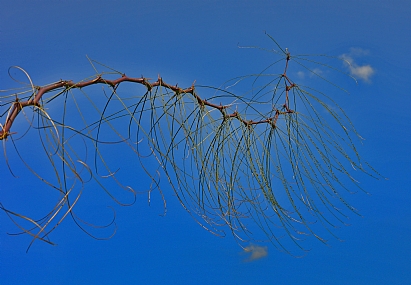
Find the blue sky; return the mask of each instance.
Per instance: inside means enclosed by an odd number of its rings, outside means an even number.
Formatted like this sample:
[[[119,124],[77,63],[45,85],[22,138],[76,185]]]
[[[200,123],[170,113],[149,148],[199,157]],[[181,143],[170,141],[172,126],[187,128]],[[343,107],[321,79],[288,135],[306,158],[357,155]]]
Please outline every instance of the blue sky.
[[[271,284],[408,284],[411,277],[411,244],[411,195],[409,191],[411,163],[410,100],[407,87],[411,76],[410,4],[405,1],[257,1],[48,1],[3,1],[0,13],[0,90],[18,86],[8,77],[8,67],[16,65],[26,69],[35,84],[42,85],[64,79],[81,80],[95,73],[85,55],[131,76],[156,78],[159,73],[166,82],[184,87],[193,84],[219,86],[233,77],[259,72],[273,61],[273,55],[263,51],[237,48],[239,46],[258,46],[270,49],[276,48],[264,30],[292,53],[342,56],[351,62],[351,68],[337,61],[337,67],[358,77],[358,85],[341,75],[336,83],[349,90],[349,95],[337,91],[336,99],[352,120],[364,140],[358,147],[363,158],[389,180],[376,180],[360,175],[361,184],[371,195],[360,192],[349,196],[349,200],[363,216],[350,215],[349,227],[342,226],[334,231],[343,242],[331,238],[327,246],[309,236],[302,244],[311,250],[301,258],[296,258],[278,251],[269,244],[256,242],[250,245],[254,255],[243,250],[229,234],[224,238],[216,237],[198,226],[170,194],[167,200],[167,214],[163,216],[162,202],[158,194],[154,194],[149,207],[146,196],[140,196],[132,207],[117,207],[101,190],[87,189],[79,211],[89,217],[108,221],[112,212],[107,206],[116,207],[117,234],[108,241],[97,241],[84,234],[70,219],[66,219],[50,236],[56,247],[37,240],[26,254],[31,239],[27,235],[11,236],[17,229],[4,212],[0,212],[0,277],[3,284]],[[0,202],[8,208],[33,211],[50,205],[49,190],[16,162],[13,169],[21,177],[15,178],[9,173],[2,153],[0,159]],[[296,68],[295,77],[308,85],[310,77]],[[143,183],[145,178],[138,172],[130,172],[129,177]],[[28,148],[24,150],[36,159],[36,150]]]

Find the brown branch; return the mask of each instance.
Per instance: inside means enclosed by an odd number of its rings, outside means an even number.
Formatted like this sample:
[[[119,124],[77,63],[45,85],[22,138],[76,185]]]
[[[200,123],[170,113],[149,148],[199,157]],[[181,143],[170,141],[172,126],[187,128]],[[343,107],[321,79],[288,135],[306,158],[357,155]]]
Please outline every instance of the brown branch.
[[[17,99],[12,104],[7,115],[5,124],[1,126],[0,135],[0,140],[6,139],[11,134],[10,130],[16,118],[22,109],[28,106],[35,106],[40,107],[40,101],[44,94],[63,87],[66,89],[81,88],[96,84],[105,84],[114,87],[123,82],[132,82],[144,85],[149,90],[157,86],[163,86],[177,93],[190,93],[194,95],[194,83],[190,88],[182,89],[177,86],[170,85],[166,83],[159,77],[157,82],[149,83],[145,77],[137,78],[129,77],[123,74],[120,78],[113,80],[105,79],[99,76],[91,80],[75,83],[71,80],[68,81],[64,80],[52,84],[37,88],[37,92],[33,98],[26,101],[20,101]],[[205,105],[212,105],[204,100],[203,101]]]
[[[286,59],[286,64],[283,76],[285,80],[286,90],[286,99],[283,107],[285,108],[286,112],[277,111],[274,117],[258,121],[246,120],[242,119],[237,112],[227,115],[224,110],[230,106],[228,105],[218,105],[201,98],[194,90],[194,81],[191,87],[184,89],[181,88],[176,85],[171,85],[164,82],[160,76],[158,78],[156,82],[151,83],[144,77],[137,78],[129,77],[124,74],[119,78],[113,80],[105,79],[100,75],[93,79],[76,83],[71,80],[68,81],[64,80],[41,87],[36,87],[37,92],[33,98],[26,101],[19,101],[18,98],[12,104],[8,112],[5,124],[0,126],[2,128],[0,131],[0,140],[6,139],[10,134],[11,136],[10,130],[16,118],[22,109],[28,106],[33,106],[40,107],[40,101],[44,94],[60,88],[65,88],[65,90],[76,88],[81,88],[96,84],[104,84],[109,85],[114,88],[123,82],[131,82],[144,85],[149,92],[153,87],[162,86],[169,89],[178,94],[187,93],[191,94],[197,101],[200,106],[207,106],[219,110],[225,119],[230,118],[235,118],[247,126],[255,125],[263,123],[270,123],[274,128],[279,115],[293,113],[294,111],[289,109],[288,94],[289,90],[296,86],[287,76],[288,63],[290,59],[289,54]]]

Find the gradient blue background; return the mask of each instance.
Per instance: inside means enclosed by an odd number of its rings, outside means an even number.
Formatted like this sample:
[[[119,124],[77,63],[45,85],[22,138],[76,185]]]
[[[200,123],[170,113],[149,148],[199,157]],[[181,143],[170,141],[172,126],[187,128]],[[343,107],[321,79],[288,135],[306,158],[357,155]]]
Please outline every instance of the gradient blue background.
[[[312,250],[304,257],[297,259],[268,247],[268,256],[251,262],[244,262],[247,257],[231,237],[218,238],[201,229],[176,202],[169,199],[167,215],[163,218],[159,199],[149,207],[146,200],[137,202],[133,207],[117,208],[118,233],[109,241],[97,241],[85,235],[68,219],[51,236],[58,245],[52,246],[37,241],[26,255],[25,251],[30,241],[29,236],[10,236],[5,233],[17,231],[4,213],[0,213],[0,284],[411,284],[411,151],[411,98],[409,93],[411,54],[411,2],[392,0],[370,1],[359,0],[329,1],[251,1],[232,1],[0,1],[0,89],[7,89],[12,83],[7,74],[8,66],[19,65],[29,72],[36,84],[41,85],[63,79],[79,80],[94,74],[85,55],[109,65],[130,75],[156,78],[158,73],[168,82],[188,87],[195,79],[198,84],[218,85],[233,77],[259,71],[270,59],[264,52],[237,49],[237,44],[274,48],[273,44],[264,34],[265,30],[284,46],[298,53],[325,53],[337,56],[349,52],[352,47],[368,50],[369,55],[357,59],[363,64],[370,64],[375,71],[369,82],[348,85],[351,94],[340,100],[360,133],[366,140],[359,149],[363,157],[389,180],[377,181],[364,177],[362,184],[372,195],[360,193],[349,198],[364,217],[351,216],[351,226],[337,229],[336,234],[345,241],[331,240],[328,247],[310,237],[303,244]],[[12,178],[4,164],[4,157],[0,154],[0,202],[12,200],[18,188],[30,191],[30,181]],[[20,201],[31,206],[21,194]],[[250,54],[259,60],[247,60]]]

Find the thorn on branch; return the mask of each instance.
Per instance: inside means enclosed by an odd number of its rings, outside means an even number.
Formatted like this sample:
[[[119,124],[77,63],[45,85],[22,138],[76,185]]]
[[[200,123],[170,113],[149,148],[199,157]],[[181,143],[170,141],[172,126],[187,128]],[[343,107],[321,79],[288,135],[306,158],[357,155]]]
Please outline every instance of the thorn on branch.
[[[148,80],[142,76],[142,84],[146,87],[148,91],[151,91],[153,87],[152,84],[150,84]]]

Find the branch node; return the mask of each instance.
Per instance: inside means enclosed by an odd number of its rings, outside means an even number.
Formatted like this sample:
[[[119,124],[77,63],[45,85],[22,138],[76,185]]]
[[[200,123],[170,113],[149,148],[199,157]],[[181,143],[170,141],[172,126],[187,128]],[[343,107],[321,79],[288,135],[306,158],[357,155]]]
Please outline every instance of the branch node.
[[[146,87],[148,91],[151,91],[153,87],[152,84],[150,84],[148,80],[142,76],[142,84]]]
[[[9,132],[5,131],[2,127],[2,130],[0,132],[0,140],[8,139],[6,138],[9,136]]]

